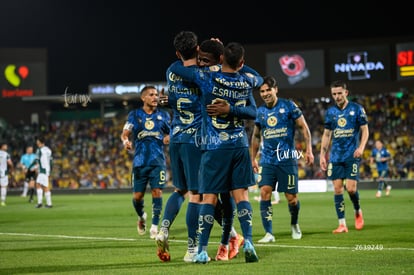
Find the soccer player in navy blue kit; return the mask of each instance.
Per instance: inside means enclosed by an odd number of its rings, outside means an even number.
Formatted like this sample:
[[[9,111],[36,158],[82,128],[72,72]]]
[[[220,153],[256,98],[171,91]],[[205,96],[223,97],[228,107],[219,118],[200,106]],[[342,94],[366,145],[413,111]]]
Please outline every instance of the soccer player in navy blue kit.
[[[345,187],[353,204],[355,215],[355,228],[360,231],[364,226],[364,220],[360,205],[359,193],[357,189],[357,184],[359,177],[359,168],[361,159],[369,137],[368,121],[366,113],[363,107],[359,104],[348,100],[349,91],[345,82],[339,80],[331,83],[330,88],[332,97],[335,104],[327,109],[325,115],[324,130],[321,141],[320,162],[320,166],[323,171],[327,171],[327,175],[328,179],[332,180],[334,188],[334,202],[339,224],[338,228],[332,231],[334,234],[341,233],[347,233],[348,229],[345,218],[345,203],[343,194]],[[328,165],[326,156],[329,152],[329,165]],[[329,147],[332,138],[331,150],[329,151]]]
[[[168,240],[169,234],[169,229],[176,217],[185,199],[185,195],[188,193],[189,201],[186,214],[186,222],[188,233],[188,248],[184,258],[184,262],[192,262],[193,257],[196,253],[197,245],[196,239],[198,224],[198,215],[199,205],[201,198],[198,192],[198,173],[201,156],[201,152],[196,141],[196,136],[199,132],[201,125],[201,115],[200,92],[198,86],[194,83],[178,78],[171,77],[169,69],[166,73],[168,88],[168,103],[172,110],[172,120],[169,150],[171,165],[172,178],[175,189],[167,201],[162,220],[160,230],[156,238],[157,244],[157,255],[161,261],[170,261],[170,257]],[[185,66],[197,68],[197,59],[198,39],[195,33],[188,31],[182,31],[175,36],[173,44],[176,50],[177,57],[183,60]]]
[[[388,161],[391,159],[391,155],[389,151],[385,147],[382,141],[376,139],[375,146],[372,151],[370,159],[371,165],[375,162],[378,174],[378,178],[377,179],[378,183],[376,195],[377,198],[380,198],[382,194],[382,190],[386,187],[386,196],[389,196],[391,188],[391,185],[386,183],[385,178],[387,178],[389,173]]]
[[[146,234],[146,221],[147,215],[144,209],[144,196],[148,184],[150,185],[152,196],[152,225],[150,231],[150,237],[154,240],[158,232],[158,226],[162,209],[162,191],[166,184],[166,162],[164,150],[164,145],[169,143],[170,121],[170,114],[163,110],[157,109],[159,97],[157,89],[153,86],[146,86],[140,91],[140,96],[143,103],[143,107],[130,111],[121,135],[121,139],[126,150],[132,150],[134,147],[133,167],[131,180],[133,188],[133,206],[138,216],[137,226],[137,230],[140,235]],[[132,140],[128,140],[130,135],[132,135]]]
[[[234,201],[229,192],[224,193],[220,193],[215,210],[215,219],[223,228],[221,239],[215,259],[216,260],[224,261],[232,259],[239,254],[239,249],[244,243],[244,238],[242,235],[238,234],[233,225],[236,206]],[[214,66],[222,63],[224,51],[224,46],[220,40],[216,38],[211,38],[200,43],[198,54],[198,65],[201,67]],[[228,114],[226,108],[222,109],[223,114]]]
[[[290,221],[293,239],[301,239],[302,235],[298,222],[298,218],[300,207],[300,202],[297,196],[298,190],[298,159],[304,157],[307,165],[313,165],[314,159],[312,147],[310,130],[301,110],[292,100],[284,99],[277,96],[278,91],[277,82],[273,77],[269,76],[264,78],[264,84],[259,88],[260,95],[265,104],[258,107],[256,119],[251,141],[251,155],[253,171],[260,174],[258,184],[260,188],[261,197],[260,202],[260,212],[263,226],[265,230],[265,236],[257,242],[262,243],[267,243],[276,241],[273,234],[272,223],[273,211],[271,201],[272,192],[277,187],[277,192],[284,192],[288,203],[288,209],[291,215]],[[306,145],[305,152],[296,150],[295,141],[295,132],[297,126],[300,130]],[[263,136],[263,146],[261,150],[260,163],[260,168],[257,161],[257,156],[262,139]]]
[[[198,239],[198,253],[193,262],[206,263],[210,260],[207,252],[208,242],[214,221],[214,213],[219,193],[231,192],[236,202],[238,216],[245,241],[243,249],[246,262],[257,262],[258,258],[252,240],[252,208],[248,198],[248,187],[254,185],[254,174],[250,162],[249,143],[247,134],[244,126],[243,119],[256,119],[256,106],[251,89],[260,86],[263,80],[258,74],[243,74],[239,72],[244,64],[244,48],[238,43],[230,43],[225,47],[223,64],[221,70],[209,70],[203,71],[183,66],[182,62],[174,62],[169,69],[178,77],[197,83],[201,89],[202,119],[201,133],[199,139],[202,150],[200,169],[200,180],[199,191],[203,197],[199,215]],[[227,114],[222,113],[223,108],[227,108]]]
[[[179,211],[187,193],[189,194],[189,201],[186,214],[186,222],[188,233],[188,247],[184,258],[184,262],[191,262],[197,253],[197,236],[199,205],[202,199],[198,191],[199,183],[198,174],[201,157],[200,145],[197,141],[197,137],[200,133],[201,121],[201,114],[200,91],[197,84],[172,76],[168,69],[166,75],[169,89],[168,98],[168,103],[172,110],[172,132],[170,136],[170,156],[173,178],[174,191],[168,199],[165,208],[159,233],[156,238],[157,244],[157,255],[161,261],[170,261],[170,257],[168,240],[169,230]],[[183,61],[184,66],[192,67],[216,65],[221,62],[220,58],[224,50],[224,46],[219,42],[215,40],[204,41],[200,46],[200,51],[196,52],[198,47],[196,34],[190,31],[182,31],[174,37],[174,45],[177,57]],[[228,257],[233,258],[238,254],[239,238],[237,232],[233,232],[235,236],[229,239],[234,241],[232,246]],[[227,237],[229,243],[228,233],[231,229],[233,218],[227,227],[223,229],[223,237]]]

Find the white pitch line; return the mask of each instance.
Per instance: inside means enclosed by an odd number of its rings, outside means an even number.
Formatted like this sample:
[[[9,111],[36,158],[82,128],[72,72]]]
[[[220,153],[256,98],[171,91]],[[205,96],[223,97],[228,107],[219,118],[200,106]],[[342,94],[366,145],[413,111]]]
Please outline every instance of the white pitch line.
[[[120,241],[137,241],[138,239],[130,238],[101,237],[74,236],[60,235],[48,235],[42,234],[22,233],[0,232],[0,235],[19,236],[42,237],[54,238],[69,239],[73,239],[96,240],[100,240],[107,241],[105,240]],[[307,246],[293,245],[271,244],[255,244],[256,248],[261,246],[266,247],[278,247],[291,248],[314,249],[329,249],[344,250],[348,250],[357,251],[354,246],[352,247],[323,246],[313,246],[311,245]],[[388,250],[414,251],[414,248],[403,248],[382,248],[381,250]],[[187,243],[187,240],[169,239],[169,242],[183,243]],[[144,239],[144,241],[149,241],[154,242],[154,240],[148,239]],[[381,251],[378,249],[373,249],[369,251]],[[218,242],[209,242],[211,243],[218,244]],[[142,239],[138,240],[142,241]],[[361,249],[358,250],[361,251]]]

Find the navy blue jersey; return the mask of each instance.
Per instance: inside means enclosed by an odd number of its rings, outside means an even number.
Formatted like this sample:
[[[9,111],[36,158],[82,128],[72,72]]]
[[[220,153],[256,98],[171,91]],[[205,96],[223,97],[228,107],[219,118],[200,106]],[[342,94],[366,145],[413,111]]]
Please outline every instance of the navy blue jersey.
[[[133,167],[166,165],[163,140],[164,136],[169,134],[170,130],[170,117],[169,113],[158,109],[151,114],[148,114],[141,108],[129,112],[126,124],[123,128],[128,127],[128,124],[133,126],[131,130],[134,141],[135,152],[133,162]]]
[[[371,155],[371,157],[373,157],[375,161],[378,173],[381,174],[382,171],[388,171],[388,161],[381,161],[381,158],[388,158],[391,156],[388,150],[384,147],[379,150],[376,148],[373,149]]]
[[[261,130],[261,134],[263,138],[263,146],[261,150],[260,164],[295,164],[301,156],[300,152],[296,151],[295,144],[295,129],[296,119],[302,116],[302,112],[298,106],[293,101],[285,99],[278,98],[276,105],[270,109],[264,104],[258,108],[255,123]]]
[[[241,73],[224,73],[219,70],[213,70],[207,67],[203,70],[198,68],[184,67],[181,61],[177,61],[170,66],[170,69],[178,79],[181,75],[186,80],[194,82],[200,87],[201,93],[202,124],[200,140],[202,150],[209,150],[249,147],[247,134],[245,130],[243,119],[255,119],[256,115],[256,104],[252,92],[253,88],[262,84],[262,78],[257,75]],[[229,114],[222,116],[208,116],[206,109],[207,104],[213,104],[218,100],[223,100],[231,105]],[[214,68],[219,68],[215,65]]]
[[[168,89],[168,100],[169,104],[172,109],[172,121],[171,128],[170,143],[195,143],[195,138],[201,126],[201,113],[200,90],[196,84],[192,82],[186,81],[181,78],[177,78],[168,67],[166,74]],[[196,66],[192,66],[193,68],[197,68]]]
[[[360,137],[360,127],[367,124],[368,122],[367,116],[364,109],[360,104],[353,102],[348,102],[347,106],[342,110],[336,105],[330,107],[326,110],[324,127],[327,129],[332,131],[332,147],[330,153],[329,161],[334,163],[337,162],[343,162],[354,159],[353,154],[359,145]]]

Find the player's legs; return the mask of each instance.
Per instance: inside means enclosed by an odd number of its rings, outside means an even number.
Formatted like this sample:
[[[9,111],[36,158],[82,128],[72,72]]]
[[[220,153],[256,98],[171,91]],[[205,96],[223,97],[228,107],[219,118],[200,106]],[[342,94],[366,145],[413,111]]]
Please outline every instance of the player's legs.
[[[186,215],[187,235],[188,239],[187,246],[187,251],[184,257],[184,262],[191,262],[195,256],[198,252],[197,233],[199,224],[198,223],[199,214],[200,210],[201,195],[190,190],[189,195],[189,202],[187,208]]]
[[[200,180],[199,191],[202,196],[202,202],[200,208],[199,216],[198,220],[199,224],[198,229],[202,228],[204,230],[199,230],[198,239],[198,255],[195,257],[194,262],[201,263],[206,263],[208,260],[207,248],[212,227],[214,223],[214,215],[216,206],[218,199],[218,194],[229,192],[229,180],[231,179],[232,163],[232,150],[214,150],[212,151],[206,151],[202,153],[200,165]]]
[[[257,242],[261,243],[267,243],[276,241],[273,235],[272,221],[273,215],[273,210],[271,202],[272,193],[276,186],[277,180],[276,166],[265,164],[260,168],[260,174],[258,182],[258,185],[260,189],[260,202],[259,200],[261,220],[265,233],[264,237]]]
[[[29,187],[29,180],[26,178],[24,181],[23,186],[23,190],[21,196],[22,197],[26,197],[28,193]]]
[[[158,227],[160,220],[162,209],[163,200],[162,199],[162,189],[160,188],[154,188],[151,190],[152,198],[152,221],[150,231],[150,237],[151,239],[155,239],[155,238],[158,233]]]
[[[214,218],[215,206],[217,202],[217,194],[208,193],[204,193],[202,203],[200,207],[199,216],[199,228],[202,228],[203,230],[199,232],[198,239],[198,255],[194,258],[195,262],[202,263],[206,263],[205,259],[198,259],[207,252],[208,244],[210,235],[214,222]]]
[[[333,230],[333,233],[345,233],[349,231],[346,225],[345,214],[344,188],[345,169],[345,165],[342,163],[329,163],[328,168],[327,174],[329,174],[328,179],[332,180],[333,185],[334,189],[334,204],[338,220],[339,225],[337,229]]]
[[[1,177],[0,180],[0,201],[1,206],[6,206],[7,189],[8,185],[8,176],[6,175],[5,177]]]
[[[46,207],[48,208],[52,208],[51,192],[49,188],[49,176],[45,174],[39,173],[36,179],[37,200],[37,203],[36,208],[41,208],[43,204],[43,196],[45,197],[46,203]]]
[[[261,196],[260,203],[259,201],[260,208],[260,212],[262,224],[265,232],[265,236],[257,242],[261,243],[265,243],[274,242],[275,240],[273,233],[272,223],[273,215],[273,210],[271,202],[272,191],[272,187],[268,185],[262,185],[260,188]]]
[[[278,166],[276,171],[278,179],[279,179],[277,191],[283,191],[288,203],[288,210],[291,216],[291,222],[290,220],[292,235],[293,239],[302,239],[302,233],[300,229],[298,221],[300,208],[300,202],[297,195],[299,190],[298,181],[298,167],[296,163],[289,165]]]
[[[30,203],[33,202],[33,198],[35,193],[36,186],[35,181],[35,177],[33,176],[29,181],[29,191],[28,189],[29,201]]]
[[[252,237],[252,217],[253,211],[250,203],[248,197],[248,191],[247,186],[246,188],[236,189],[232,192],[234,198],[237,206],[238,217],[243,234],[244,240],[244,245],[243,249],[245,256],[245,262],[256,262],[259,260],[254,247]]]
[[[155,166],[149,167],[149,182],[151,190],[152,198],[152,216],[150,232],[150,238],[154,240],[158,232],[158,226],[160,221],[162,209],[163,204],[162,191],[165,187],[167,183],[167,177],[166,168],[163,164],[159,166]]]
[[[339,225],[338,228],[333,231],[333,233],[344,233],[348,232],[348,229],[346,225],[345,212],[344,190],[344,181],[341,179],[336,179],[331,182],[333,182],[334,190],[334,203]]]
[[[144,198],[145,192],[149,178],[148,176],[150,169],[143,167],[134,167],[131,175],[131,179],[133,192],[132,204],[136,213],[138,218],[137,225],[137,231],[139,235],[144,235],[146,232],[146,222],[147,214],[144,210]]]
[[[297,194],[295,194],[285,193],[285,196],[288,202],[288,209],[291,216],[291,228],[292,234],[291,234],[293,239],[300,239],[302,238],[302,234],[301,230],[299,226],[298,220],[300,208],[300,202],[298,198]]]
[[[389,183],[386,182],[385,178],[388,177],[388,170],[384,170],[380,172],[380,176],[378,180],[380,185],[381,184],[382,184],[381,189],[380,191],[379,187],[380,188],[379,186],[378,189],[376,196],[377,197],[381,197],[382,190],[384,189],[386,190],[386,196],[389,196],[391,191],[392,187]]]
[[[244,148],[242,149],[234,150],[233,158],[232,181],[232,194],[237,206],[237,214],[243,234],[244,240],[244,245],[243,249],[245,256],[245,262],[257,262],[259,259],[253,246],[252,233],[252,216],[253,212],[252,207],[249,201],[248,190],[249,187],[255,184],[253,170],[250,161],[250,156],[248,148]]]
[[[215,215],[217,215],[217,210],[219,205],[221,206],[221,210],[219,212],[221,216],[222,235],[221,240],[215,260],[229,260],[229,247],[230,233],[232,229],[233,225],[234,213],[234,205],[233,200],[230,193],[220,193],[220,197],[216,204],[215,211]],[[215,216],[215,220],[220,219]]]
[[[187,244],[187,251],[184,257],[184,261],[188,262],[193,260],[193,258],[197,255],[198,247],[197,241],[198,221],[200,208],[201,198],[199,191],[199,172],[201,157],[201,150],[194,144],[182,144],[180,147],[180,157],[182,161],[182,170],[184,178],[179,178],[181,184],[185,184],[189,191],[189,201],[186,212],[186,220],[188,241]]]
[[[364,225],[364,221],[362,211],[360,205],[359,193],[357,188],[359,165],[360,161],[356,158],[355,160],[349,161],[345,163],[345,177],[346,179],[345,184],[349,197],[352,202],[354,210],[355,218],[355,228],[360,231]]]
[[[174,175],[172,179],[172,183],[176,189],[172,192],[167,201],[161,222],[161,225],[159,233],[156,238],[157,242],[158,249],[157,253],[160,254],[166,253],[166,251],[159,251],[168,245],[166,244],[169,234],[169,230],[173,223],[180,210],[182,205],[185,200],[185,196],[188,192],[188,188],[183,165],[183,160],[181,156],[181,144],[175,143],[170,143],[169,148],[170,159],[171,165],[171,173]]]
[[[157,254],[162,261],[169,260],[169,252],[164,248],[168,248],[168,240],[169,230],[179,212],[187,194],[189,198],[186,214],[186,222],[188,233],[188,248],[183,260],[190,263],[197,252],[197,243],[196,241],[198,225],[198,220],[200,197],[198,193],[198,173],[201,156],[200,150],[193,144],[170,143],[169,149],[172,173],[174,175],[173,179],[173,183],[175,190],[169,198],[166,204],[161,224],[160,231],[156,238],[157,242]]]

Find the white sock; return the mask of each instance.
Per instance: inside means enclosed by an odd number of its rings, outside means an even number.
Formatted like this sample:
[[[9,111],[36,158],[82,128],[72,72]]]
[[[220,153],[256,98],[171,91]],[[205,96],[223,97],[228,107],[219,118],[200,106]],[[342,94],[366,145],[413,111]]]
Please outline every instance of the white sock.
[[[0,198],[1,196],[1,201],[4,202],[6,201],[7,191],[7,187],[3,186],[1,188],[1,193]]]
[[[29,183],[25,181],[23,187],[22,197],[23,196],[27,196],[28,191]]]
[[[156,230],[158,233],[158,226],[153,224],[152,223],[150,231],[151,230],[152,231]]]
[[[276,201],[280,201],[280,197],[278,191],[274,191],[271,193],[273,193],[275,200]]]
[[[51,195],[51,191],[48,191],[44,193],[46,201],[46,205],[47,205],[51,206],[52,204]]]
[[[43,198],[43,189],[41,188],[36,189],[37,191],[37,198],[38,204],[42,204]]]
[[[230,233],[230,237],[236,237],[237,236],[237,232],[233,226]]]

